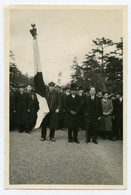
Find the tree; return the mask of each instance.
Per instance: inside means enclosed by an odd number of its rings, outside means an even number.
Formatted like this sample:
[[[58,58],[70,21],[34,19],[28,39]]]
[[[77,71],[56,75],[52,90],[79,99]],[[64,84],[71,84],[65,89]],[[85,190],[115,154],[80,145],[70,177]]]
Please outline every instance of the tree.
[[[79,66],[77,57],[74,57],[72,66],[71,67],[73,70],[74,71],[71,76],[71,83],[75,83],[79,86],[81,86],[83,83],[83,73],[82,68],[83,67]]]
[[[33,77],[29,77],[28,74],[24,74],[26,75],[22,74],[22,73],[17,67],[17,65],[15,63],[15,57],[14,53],[10,50],[9,54],[10,60],[9,64],[10,72],[10,82],[15,84],[18,83],[22,83],[26,85],[27,84],[32,84],[33,86]]]
[[[99,71],[99,64],[92,54],[88,53],[90,54],[86,54],[85,57],[85,61],[83,61],[83,72],[84,86],[85,84],[88,89],[91,86],[95,86],[97,89],[99,85],[100,87]]]
[[[80,66],[77,61],[77,59],[75,56],[73,63],[72,68],[74,71],[72,75],[72,82],[76,82],[79,86],[81,84],[84,88],[88,88],[92,85],[96,87],[97,89],[113,91],[117,90],[122,88],[123,78],[123,40],[121,37],[120,42],[116,43],[113,43],[113,41],[109,39],[105,39],[104,37],[100,39],[93,40],[93,48],[89,53],[85,55],[85,59]],[[113,47],[113,53],[110,49],[111,45],[116,47]]]
[[[108,87],[109,87],[113,88],[112,87],[116,90],[118,90],[122,91],[123,85],[123,40],[121,37],[120,42],[116,43],[115,42],[116,48],[116,49],[113,53],[112,51],[110,57],[108,57],[107,64],[106,72],[107,76],[107,80],[106,85],[107,83]]]
[[[93,44],[93,48],[94,47],[91,52],[94,54],[96,60],[98,61],[99,65],[99,71],[100,77],[103,87],[104,90],[108,89],[106,87],[105,80],[106,78],[104,77],[106,77],[105,73],[106,65],[106,61],[109,55],[110,55],[107,48],[108,48],[114,45],[113,41],[110,39],[106,39],[103,37],[101,38],[96,38],[96,40],[92,40]]]

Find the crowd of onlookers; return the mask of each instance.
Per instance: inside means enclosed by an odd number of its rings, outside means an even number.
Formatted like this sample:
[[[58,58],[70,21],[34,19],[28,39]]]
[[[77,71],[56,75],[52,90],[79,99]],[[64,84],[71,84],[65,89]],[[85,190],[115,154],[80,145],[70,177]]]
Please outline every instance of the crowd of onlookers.
[[[117,91],[118,92],[113,93],[106,91],[101,91],[103,90],[96,91],[95,87],[91,86],[89,90],[84,90],[81,86],[77,87],[74,83],[69,86],[64,87],[56,86],[52,81],[47,87],[46,97],[50,112],[47,115],[43,120],[41,127],[41,141],[46,141],[46,130],[48,126],[50,129],[50,140],[55,141],[55,130],[60,129],[62,130],[68,128],[68,142],[74,142],[79,143],[78,137],[78,132],[81,130],[86,130],[86,143],[90,142],[92,137],[93,142],[97,144],[97,136],[100,136],[104,139],[108,139],[114,141],[123,139],[123,100],[122,93]],[[39,108],[39,104],[36,96],[34,87],[28,83],[26,86],[22,84],[16,85],[10,82],[10,130],[17,129],[21,132],[25,131],[26,133],[30,133],[34,127],[37,119],[37,112]]]

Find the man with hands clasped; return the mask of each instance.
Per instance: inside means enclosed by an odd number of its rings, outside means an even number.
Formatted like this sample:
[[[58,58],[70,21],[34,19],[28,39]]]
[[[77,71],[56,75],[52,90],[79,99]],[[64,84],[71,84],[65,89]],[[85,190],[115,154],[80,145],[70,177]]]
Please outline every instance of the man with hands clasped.
[[[86,97],[84,104],[84,108],[85,116],[87,120],[86,121],[86,143],[90,142],[92,137],[92,139],[93,143],[98,144],[97,139],[98,120],[100,120],[102,113],[102,106],[101,99],[96,96],[96,91],[95,87],[90,87],[89,95],[90,94],[88,97]]]
[[[67,97],[66,104],[66,112],[65,121],[65,125],[68,129],[68,142],[72,142],[79,143],[78,136],[78,129],[80,121],[80,110],[81,102],[80,98],[77,94],[77,88],[76,84],[72,83],[74,84],[71,84],[71,94]]]

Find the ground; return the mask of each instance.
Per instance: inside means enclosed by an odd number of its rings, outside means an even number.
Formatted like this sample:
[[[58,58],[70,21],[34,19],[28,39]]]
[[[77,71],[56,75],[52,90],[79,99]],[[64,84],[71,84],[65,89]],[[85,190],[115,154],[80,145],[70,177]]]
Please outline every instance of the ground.
[[[56,130],[56,142],[51,142],[47,136],[47,140],[43,142],[40,139],[40,129],[36,130],[33,130],[32,134],[22,133],[17,132],[19,131],[14,131],[10,132],[10,184],[83,184],[118,185],[122,185],[123,172],[122,157],[122,151],[123,145],[122,141],[117,141],[103,140],[100,138],[98,138],[98,145],[91,142],[87,144],[85,142],[85,131],[79,131],[79,138],[80,144],[72,143],[67,142],[67,130]]]

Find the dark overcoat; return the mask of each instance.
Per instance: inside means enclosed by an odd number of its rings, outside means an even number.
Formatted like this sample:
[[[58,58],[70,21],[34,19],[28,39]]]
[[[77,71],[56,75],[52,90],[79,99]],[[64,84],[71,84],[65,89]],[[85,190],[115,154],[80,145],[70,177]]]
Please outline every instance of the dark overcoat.
[[[68,96],[65,94],[61,94],[61,102],[60,115],[60,121],[62,124],[62,129],[64,127],[64,123],[66,111],[66,100]]]
[[[28,123],[31,124],[35,124],[37,116],[37,112],[39,108],[39,104],[35,93],[33,92],[28,92],[29,96],[29,104],[30,112],[28,112]]]
[[[15,92],[14,91],[10,91],[10,101],[9,99],[10,103],[9,106],[10,104],[10,126],[13,127],[15,125],[16,113],[14,113],[15,105]]]
[[[60,116],[60,112],[58,113],[56,113],[56,109],[59,109],[60,111],[61,105],[61,94],[55,91],[54,91],[52,95],[51,102],[49,107],[50,113],[49,128],[52,129],[59,129],[59,122]],[[49,101],[50,91],[49,90],[46,94],[47,104]]]
[[[91,97],[90,95],[88,96],[87,96],[84,102],[84,114],[86,117],[86,121],[85,119],[87,127],[88,127],[89,123],[89,122],[93,122],[97,124],[98,126],[98,118],[102,116],[102,106],[101,99],[96,96],[95,97],[93,101],[94,101],[94,112],[91,107],[91,100],[92,102]]]
[[[80,97],[76,95],[74,99],[71,95],[67,97],[66,102],[66,111],[64,125],[65,127],[74,129],[79,127],[80,123],[80,114],[81,102]],[[71,110],[72,111],[76,112],[76,115],[71,114]]]
[[[79,95],[81,103],[80,106],[80,128],[81,126],[83,130],[85,128],[85,124],[84,111],[84,103],[87,96],[83,94],[84,95],[80,96]]]
[[[116,122],[116,128],[122,127],[121,128],[122,130],[123,126],[123,100],[121,101],[118,99],[116,99],[115,102],[115,107],[114,114]]]
[[[28,124],[28,110],[30,109],[29,98],[29,93],[28,95],[25,91],[22,95],[20,92],[17,92],[15,95],[15,102],[16,118],[16,123],[17,125],[26,124],[24,125]]]

